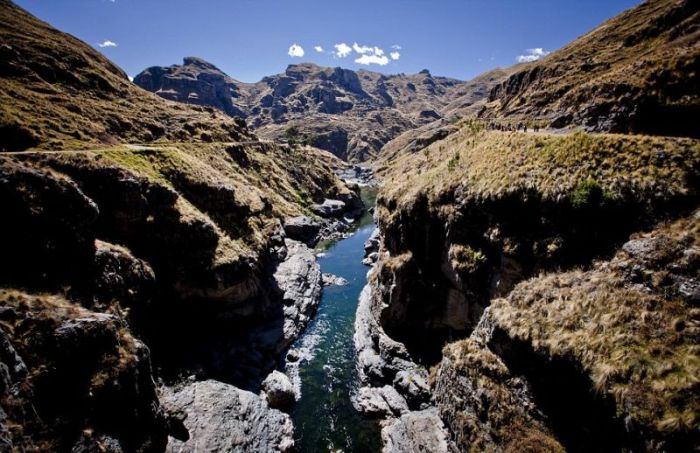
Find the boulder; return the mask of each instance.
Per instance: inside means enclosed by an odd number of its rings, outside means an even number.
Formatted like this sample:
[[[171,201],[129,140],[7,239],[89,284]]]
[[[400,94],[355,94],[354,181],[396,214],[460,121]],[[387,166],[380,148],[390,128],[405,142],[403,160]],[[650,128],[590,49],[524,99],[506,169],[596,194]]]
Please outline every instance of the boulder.
[[[288,239],[284,241],[288,251],[285,261],[279,264],[273,275],[275,281],[282,294],[284,324],[282,334],[284,338],[278,340],[278,347],[280,351],[296,339],[301,331],[305,328],[316,309],[320,300],[322,284],[320,267],[311,249],[299,242]]]
[[[285,219],[284,224],[284,230],[287,236],[291,239],[299,241],[309,245],[314,245],[321,227],[320,224],[309,217],[305,216],[298,216]]]
[[[353,399],[353,404],[356,410],[366,415],[383,417],[398,416],[408,412],[408,406],[406,401],[392,386],[386,385],[382,387],[361,387]]]
[[[292,423],[288,415],[269,407],[260,396],[214,380],[208,380],[189,384],[179,390],[166,389],[161,401],[169,412],[183,412],[187,415],[183,422],[189,434],[189,439],[184,441],[170,437],[166,451],[171,453],[208,451],[227,452],[271,452],[276,451],[287,452],[292,451],[294,444]]]
[[[382,439],[384,444],[383,453],[417,453],[421,452],[444,453],[456,450],[449,440],[449,435],[435,408],[422,411],[406,413],[399,418],[385,426],[382,430]]]
[[[325,199],[323,203],[319,204],[314,204],[311,206],[311,210],[318,215],[322,217],[341,217],[346,208],[346,204],[342,201],[338,200]]]
[[[337,276],[333,274],[329,273],[323,273],[322,278],[323,286],[344,286],[348,284],[348,282],[345,278]]]
[[[286,356],[286,360],[289,362],[295,362],[299,361],[300,357],[299,351],[296,349],[291,349],[287,352]]]
[[[291,381],[284,373],[276,370],[269,374],[262,384],[262,389],[269,406],[275,409],[286,410],[293,406],[296,400],[294,387]]]

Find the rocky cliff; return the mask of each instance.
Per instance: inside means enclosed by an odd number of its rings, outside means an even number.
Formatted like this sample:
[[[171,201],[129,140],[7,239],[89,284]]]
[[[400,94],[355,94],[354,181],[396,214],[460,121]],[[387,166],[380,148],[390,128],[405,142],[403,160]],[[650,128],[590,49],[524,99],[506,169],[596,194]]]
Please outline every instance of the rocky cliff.
[[[489,86],[485,90],[478,84],[468,84],[452,79],[434,76],[427,71],[412,75],[384,75],[364,70],[356,71],[339,68],[325,68],[310,64],[290,65],[283,74],[266,77],[254,84],[237,82],[212,65],[197,58],[185,58],[182,65],[148,68],[133,80],[136,84],[165,98],[193,104],[213,106],[231,115],[241,117],[262,137],[300,141],[325,149],[344,159],[362,162],[376,155],[383,145],[403,132],[445,117],[447,113],[444,109],[453,101],[471,104],[487,97]]]
[[[265,398],[257,394],[264,378],[309,321],[318,303],[322,284],[319,266],[308,246],[287,236],[291,220],[302,217],[317,227],[306,242],[342,230],[363,207],[354,185],[349,187],[335,175],[335,168],[344,166],[336,157],[314,148],[261,142],[237,121],[210,108],[202,109],[167,101],[130,84],[120,69],[80,41],[56,31],[5,0],[0,3],[0,31],[8,56],[0,80],[5,125],[0,158],[0,193],[4,210],[0,243],[3,255],[0,271],[0,330],[2,334],[0,435],[5,446],[18,451],[161,451],[195,444],[220,445],[223,451],[240,451],[241,443],[219,444],[263,419],[269,423],[245,439],[244,448],[289,450],[293,445],[289,417],[269,408]],[[226,392],[238,400],[207,409],[230,430],[213,435],[198,424],[201,399],[186,396],[195,387],[204,398],[207,390]],[[37,140],[16,147],[20,129]],[[151,123],[163,129],[159,137],[147,135]]]
[[[700,145],[696,138],[638,135],[509,131],[494,119],[469,119],[456,122],[449,133],[417,152],[398,152],[385,166],[376,211],[381,238],[378,257],[358,307],[355,338],[362,388],[355,397],[357,410],[384,418],[382,434],[386,451],[419,451],[419,445],[431,444],[439,451],[685,451],[698,441],[696,375],[698,366],[696,306],[698,298],[697,221]],[[419,435],[409,430],[419,424],[425,430]]]

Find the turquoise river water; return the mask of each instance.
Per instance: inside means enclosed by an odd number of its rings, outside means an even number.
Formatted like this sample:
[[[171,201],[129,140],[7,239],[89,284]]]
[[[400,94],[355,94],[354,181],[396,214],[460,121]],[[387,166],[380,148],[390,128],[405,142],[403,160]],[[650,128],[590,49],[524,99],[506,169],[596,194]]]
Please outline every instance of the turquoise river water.
[[[380,444],[379,427],[376,421],[368,420],[353,409],[350,397],[357,388],[356,356],[353,342],[354,322],[359,295],[366,282],[366,276],[369,268],[361,264],[364,252],[363,245],[375,227],[371,215],[367,214],[358,223],[357,228],[351,237],[323,245],[324,253],[318,258],[322,272],[328,272],[347,279],[349,284],[342,286],[333,286],[324,288],[317,314],[305,333],[297,341],[293,347],[300,351],[300,360],[290,374],[298,374],[294,380],[301,390],[301,396],[292,414],[298,451],[305,453],[324,452],[379,452]],[[373,206],[376,191],[363,189],[363,198],[367,206]]]

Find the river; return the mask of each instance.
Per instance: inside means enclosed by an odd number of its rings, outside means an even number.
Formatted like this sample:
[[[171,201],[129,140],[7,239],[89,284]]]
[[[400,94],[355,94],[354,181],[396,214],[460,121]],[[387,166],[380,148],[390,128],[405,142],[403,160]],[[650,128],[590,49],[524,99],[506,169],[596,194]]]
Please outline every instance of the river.
[[[301,397],[291,415],[295,426],[296,444],[298,451],[303,453],[324,452],[374,452],[380,449],[380,431],[377,421],[367,419],[355,411],[349,397],[357,389],[358,379],[356,367],[356,355],[353,342],[354,323],[359,295],[366,282],[366,276],[369,268],[361,264],[364,252],[363,245],[375,227],[371,216],[368,212],[357,224],[356,229],[351,237],[319,246],[323,253],[319,258],[321,270],[345,278],[349,283],[344,286],[333,286],[324,288],[317,314],[306,331],[292,347],[300,351],[300,359],[296,364],[288,365],[288,372],[301,390]],[[367,206],[374,206],[376,190],[363,188],[362,196]]]

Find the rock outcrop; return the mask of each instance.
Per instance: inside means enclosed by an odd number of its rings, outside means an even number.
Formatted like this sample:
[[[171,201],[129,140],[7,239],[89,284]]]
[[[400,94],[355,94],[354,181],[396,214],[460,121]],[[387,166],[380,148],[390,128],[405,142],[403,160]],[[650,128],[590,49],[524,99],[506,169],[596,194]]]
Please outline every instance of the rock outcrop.
[[[417,453],[426,451],[433,453],[449,453],[455,451],[455,447],[450,440],[448,431],[434,408],[426,410],[407,413],[387,424],[382,430],[383,453]]]
[[[287,236],[291,239],[299,241],[311,246],[317,240],[321,227],[320,223],[307,216],[298,216],[290,218],[284,220],[284,229]]]
[[[283,340],[280,345],[280,349],[285,348],[291,344],[305,328],[314,313],[319,303],[322,284],[321,272],[312,250],[300,243],[286,239],[287,257],[277,268],[274,274],[274,278],[282,294],[284,317]]]
[[[448,346],[437,373],[434,398],[457,443],[464,448],[490,449],[498,446],[535,444],[555,446],[558,442],[567,450],[625,449],[644,451],[685,451],[698,441],[699,431],[693,416],[700,406],[691,377],[697,373],[698,312],[694,307],[698,299],[698,231],[700,221],[696,215],[637,236],[625,244],[611,261],[597,263],[591,270],[550,274],[520,283],[506,298],[493,301],[469,339]]]
[[[236,81],[212,65],[197,58],[186,58],[183,65],[148,68],[133,80],[136,84],[165,98],[195,104],[212,106],[234,116],[242,117],[262,137],[311,144],[350,161],[365,161],[375,155],[383,145],[403,132],[428,123],[442,116],[442,109],[452,101],[471,94],[484,100],[489,92],[456,80],[424,73],[412,75],[385,75],[364,70],[356,71],[339,68],[324,68],[308,63],[289,66],[284,73],[263,78],[260,82],[249,84]]]
[[[254,394],[220,382],[208,380],[189,384],[178,390],[169,390],[162,396],[163,404],[170,412],[181,414],[182,423],[189,434],[189,439],[180,440],[171,437],[166,452],[185,452],[208,451],[231,452],[252,451],[261,452],[293,452],[294,443],[292,422],[287,415],[277,410],[269,408],[263,399]]]
[[[275,409],[283,410],[289,410],[294,404],[296,400],[296,396],[294,387],[291,381],[285,374],[275,370],[269,375],[265,379],[262,384],[262,391],[269,406]]]
[[[14,290],[1,289],[0,294],[0,402],[3,406],[0,421],[0,440],[11,450],[95,451],[101,444],[113,445],[112,451],[162,451],[166,444],[168,429],[166,415],[160,406],[152,376],[148,348],[129,333],[123,320],[115,315],[91,312],[59,296],[30,294]]]
[[[228,77],[213,65],[199,58],[193,57],[186,57],[183,66],[174,66],[167,68],[156,67],[148,68],[133,79],[135,84],[164,98],[184,103],[215,107],[231,116],[244,117],[245,113],[233,104],[233,99],[241,96],[238,86],[239,82]]]

